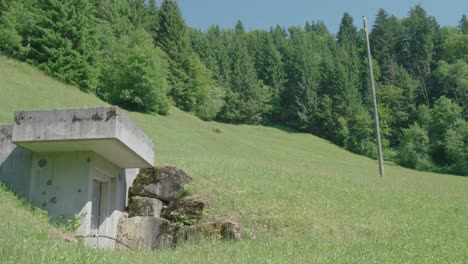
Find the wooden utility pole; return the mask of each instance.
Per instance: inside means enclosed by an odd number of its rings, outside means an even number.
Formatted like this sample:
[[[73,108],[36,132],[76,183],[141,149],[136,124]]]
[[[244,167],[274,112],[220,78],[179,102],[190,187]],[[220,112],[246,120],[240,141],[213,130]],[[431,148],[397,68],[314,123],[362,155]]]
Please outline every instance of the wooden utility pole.
[[[369,69],[369,76],[371,87],[374,112],[375,127],[377,142],[378,154],[379,166],[380,176],[384,178],[384,168],[382,150],[379,121],[377,104],[375,88],[373,73],[372,61],[371,54],[369,38],[369,34],[368,33],[366,17],[364,16],[363,15],[364,30],[365,30],[367,45],[367,49]]]

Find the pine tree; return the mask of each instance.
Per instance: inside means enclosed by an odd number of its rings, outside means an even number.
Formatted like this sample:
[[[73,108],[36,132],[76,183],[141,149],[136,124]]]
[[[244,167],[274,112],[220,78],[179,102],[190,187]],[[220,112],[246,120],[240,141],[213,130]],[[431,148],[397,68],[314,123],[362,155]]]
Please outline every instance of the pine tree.
[[[464,14],[463,13],[462,17],[459,22],[458,28],[460,32],[464,34],[468,34],[468,19],[466,15]]]
[[[193,87],[190,78],[191,59],[193,56],[186,24],[182,17],[181,12],[176,2],[171,0],[164,0],[159,11],[159,27],[157,33],[156,44],[169,56],[169,73],[168,80],[171,86],[170,95],[173,99],[177,107],[187,111],[194,111],[196,104],[195,96],[197,87]]]
[[[134,24],[130,18],[134,12],[131,11],[132,7],[130,1],[126,0],[93,0],[96,11],[96,16],[99,23],[98,24],[99,27],[106,27],[105,32],[99,32],[101,33],[118,37],[125,37],[132,34],[135,30]]]
[[[381,77],[381,81],[386,84],[391,84],[394,82],[395,78],[397,63],[396,61],[397,45],[401,32],[399,21],[395,16],[390,16],[384,9],[380,9],[376,17],[370,36],[372,55],[377,61],[382,71]]]
[[[207,35],[207,40],[209,44],[210,50],[210,55],[208,55],[209,60],[206,60],[205,63],[210,70],[213,74],[214,79],[218,82],[218,84],[225,88],[229,87],[229,84],[232,76],[231,71],[231,59],[229,56],[229,52],[228,48],[230,44],[234,34],[229,34],[225,31],[221,31],[218,26],[213,26],[208,29]]]
[[[31,51],[28,55],[28,60],[37,65],[43,70],[50,74],[55,76],[64,81],[77,85],[85,91],[93,91],[96,86],[97,77],[96,46],[97,46],[94,29],[93,9],[87,0],[66,0],[62,1],[54,0],[41,0],[38,2],[39,12],[38,10],[39,19],[31,37]]]
[[[158,8],[155,0],[150,0],[148,3],[147,19],[146,30],[153,36],[153,40],[157,38],[157,33],[159,29],[159,23]]]
[[[145,0],[129,0],[129,4],[128,17],[134,28],[137,29],[141,27],[143,28],[147,28],[150,21],[149,20],[149,9],[147,5]]]
[[[421,94],[424,102],[429,106],[429,94],[428,92],[429,84],[432,72],[431,65],[435,47],[435,33],[438,27],[438,25],[434,18],[427,15],[426,12],[420,4],[410,10],[408,18],[404,19],[402,23],[403,27],[402,39],[401,48],[402,46],[400,61],[412,74],[418,78],[421,83]]]
[[[318,70],[319,60],[318,55],[312,44],[311,32],[307,33],[298,27],[290,27],[290,40],[288,52],[286,58],[286,73],[288,77],[288,82],[285,90],[282,95],[282,105],[284,114],[283,118],[289,123],[302,130],[313,131],[315,126],[315,117],[318,105],[318,96],[319,74]]]
[[[265,85],[269,86],[271,91],[272,99],[271,103],[273,108],[271,118],[274,120],[279,120],[281,110],[280,101],[280,97],[284,89],[285,82],[286,82],[282,58],[280,53],[274,44],[270,35],[264,31],[255,32],[257,42],[255,50],[255,69],[256,69],[258,78],[263,81]]]
[[[319,21],[314,21],[311,26],[312,28],[312,32],[320,36],[324,36],[330,34],[328,30],[328,29],[325,24],[322,20],[317,20]]]
[[[36,2],[35,0],[26,0],[20,1],[2,0],[0,3],[0,52],[15,58],[23,60],[29,49],[29,36],[35,25],[37,17],[35,8]]]
[[[228,50],[231,63],[230,68],[231,75],[228,88],[225,94],[225,104],[220,113],[220,118],[225,121],[236,123],[257,123],[261,122],[270,109],[270,95],[267,87],[260,81],[257,78],[253,61],[248,52],[245,32],[238,27],[236,31],[232,31],[230,34],[232,38]]]
[[[343,47],[344,47],[346,51],[350,52],[355,46],[356,48],[357,34],[357,30],[353,23],[353,19],[349,13],[345,12],[342,18],[337,36],[338,43]]]

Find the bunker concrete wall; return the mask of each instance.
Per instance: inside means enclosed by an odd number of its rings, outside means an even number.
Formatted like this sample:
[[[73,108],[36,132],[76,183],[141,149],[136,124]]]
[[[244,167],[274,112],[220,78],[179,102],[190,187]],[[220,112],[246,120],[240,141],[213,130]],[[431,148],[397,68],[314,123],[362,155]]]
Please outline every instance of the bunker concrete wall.
[[[67,220],[78,215],[82,215],[81,224],[76,234],[87,236],[91,234],[91,215],[93,207],[93,181],[98,178],[102,183],[104,211],[98,230],[100,237],[87,239],[88,243],[101,247],[114,248],[118,224],[127,205],[129,190],[139,170],[125,165],[132,164],[140,168],[154,165],[154,145],[151,139],[137,126],[133,123],[123,111],[116,107],[102,107],[100,108],[33,111],[21,111],[16,113],[14,125],[0,125],[0,179],[15,191],[49,212],[52,218]],[[25,143],[24,148],[15,144]],[[98,152],[105,148],[102,155]],[[124,160],[131,160],[127,164]],[[40,146],[34,144],[45,144]]]
[[[89,189],[92,190],[92,182],[96,179],[103,183],[101,193],[101,213],[102,221],[99,226],[97,236],[93,238],[88,238],[86,243],[102,248],[114,248],[117,235],[117,227],[125,209],[126,203],[127,188],[125,170],[121,169],[94,152],[90,161],[90,166]],[[91,218],[88,216],[86,234],[90,234],[90,224]],[[89,202],[93,199],[91,191],[88,197]],[[87,208],[91,210],[94,203]],[[91,211],[89,211],[89,216],[91,216]]]
[[[72,109],[42,110],[34,111],[17,111],[15,114],[15,121],[13,135],[13,142],[34,141],[44,141],[84,139],[114,138],[116,125],[116,107],[100,107],[98,108]]]
[[[48,211],[53,218],[66,220],[72,218],[78,214],[88,215],[88,210],[86,206],[88,202],[88,196],[90,191],[88,186],[89,178],[89,167],[90,159],[93,153],[89,152],[67,152],[65,153],[34,153],[32,158],[31,175],[30,199],[44,209]]]
[[[12,139],[14,143],[36,152],[81,151],[94,151],[122,168],[135,168],[152,167],[154,163],[154,145],[152,141],[127,115],[124,111],[116,106],[92,108],[27,111],[19,111],[15,113],[15,120]]]
[[[0,124],[0,181],[6,184],[7,186],[26,198],[29,198],[30,178],[30,167],[32,154],[31,152],[12,143],[12,135],[13,125],[4,124]]]
[[[116,137],[120,139],[125,145],[130,146],[139,146],[134,148],[133,147],[133,151],[143,158],[151,165],[150,167],[154,166],[155,154],[155,147],[153,142],[146,133],[145,133],[134,123],[130,119],[123,111],[119,110],[117,118],[118,123],[116,127]]]
[[[92,203],[93,197],[92,186],[95,179],[101,181],[106,184],[101,193],[102,217],[96,237],[90,237],[86,239],[88,244],[106,248],[114,248],[117,234],[117,227],[126,205],[127,187],[126,175],[123,170],[93,152],[65,152],[63,153],[34,153],[32,160],[32,172],[30,194],[31,200],[49,212],[53,218],[67,220],[77,215],[81,216],[81,225],[77,231],[78,235],[87,236],[92,235],[91,224],[93,206],[98,206]]]

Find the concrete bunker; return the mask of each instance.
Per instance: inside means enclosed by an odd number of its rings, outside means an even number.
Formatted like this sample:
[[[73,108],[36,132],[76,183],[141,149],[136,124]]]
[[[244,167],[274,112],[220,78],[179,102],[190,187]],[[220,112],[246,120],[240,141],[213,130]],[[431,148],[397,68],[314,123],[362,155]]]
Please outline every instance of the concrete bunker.
[[[77,235],[85,237],[85,243],[99,247],[114,248],[119,220],[124,212],[128,195],[128,190],[140,168],[154,167],[154,145],[150,138],[128,118],[125,112],[115,106],[94,108],[27,111],[16,111],[13,124],[0,125],[0,180],[19,194],[47,210],[53,218],[66,220],[77,216],[81,217],[81,224],[77,231]]]

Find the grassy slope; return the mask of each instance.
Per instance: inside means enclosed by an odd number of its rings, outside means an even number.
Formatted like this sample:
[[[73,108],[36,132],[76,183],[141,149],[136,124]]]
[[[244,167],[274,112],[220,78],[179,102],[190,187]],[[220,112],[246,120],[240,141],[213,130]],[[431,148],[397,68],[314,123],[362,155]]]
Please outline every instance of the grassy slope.
[[[275,262],[291,262],[302,263],[314,261],[341,262],[468,262],[468,178],[420,172],[387,165],[385,179],[379,179],[376,161],[349,153],[321,139],[308,134],[292,133],[269,127],[224,124],[203,121],[173,108],[167,117],[130,113],[131,118],[146,131],[156,143],[157,163],[180,166],[195,178],[190,187],[192,192],[205,194],[213,200],[209,213],[212,217],[227,215],[242,218],[246,237],[242,242],[214,242],[204,241],[197,245],[187,244],[173,250],[158,252],[112,252],[88,249],[76,244],[57,243],[50,234],[56,232],[44,218],[24,208],[10,193],[0,190],[0,262],[25,263],[36,262],[49,263],[98,262],[127,263],[152,262],[177,263],[210,261],[218,263]],[[96,106],[106,104],[97,98],[54,80],[26,65],[0,57],[0,122],[12,122],[14,110]],[[219,128],[223,133],[213,133],[213,127]]]

